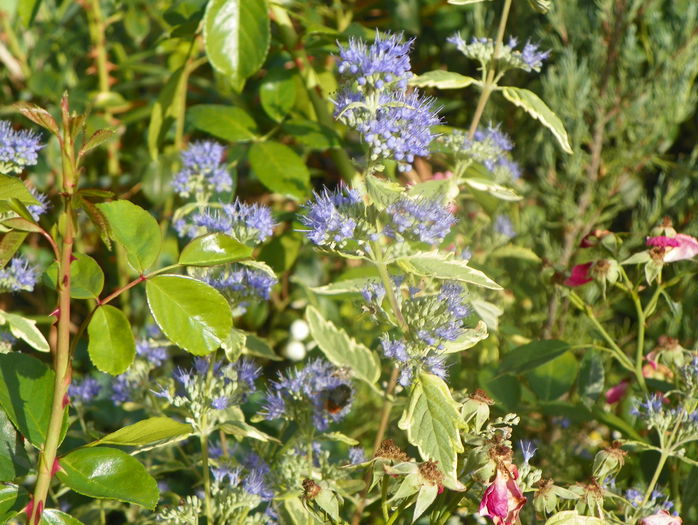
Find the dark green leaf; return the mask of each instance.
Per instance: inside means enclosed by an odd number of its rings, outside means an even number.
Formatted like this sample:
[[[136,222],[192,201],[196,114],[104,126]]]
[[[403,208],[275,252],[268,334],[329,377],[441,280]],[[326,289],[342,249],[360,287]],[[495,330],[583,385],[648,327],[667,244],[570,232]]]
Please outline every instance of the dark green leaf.
[[[275,192],[285,195],[289,195],[302,200],[310,191],[310,174],[303,160],[289,147],[276,142],[259,142],[252,145],[249,152],[249,161],[255,174],[266,187]]]
[[[6,523],[24,509],[29,500],[29,496],[25,489],[16,485],[10,484],[0,485],[0,523]]]
[[[532,342],[518,347],[512,350],[503,356],[497,371],[498,374],[513,373],[520,373],[528,371],[542,365],[566,352],[569,348],[569,344],[563,341],[553,340],[542,340]]]
[[[164,275],[155,277],[146,281],[146,290],[149,307],[153,316],[165,335],[174,343],[191,353],[197,355],[205,355],[217,349],[228,336],[232,328],[232,312],[226,299],[215,289],[200,281],[188,277],[173,275]]]
[[[171,75],[154,104],[151,112],[147,138],[148,148],[152,159],[157,159],[159,147],[174,122],[178,112],[179,105],[173,102],[177,99],[182,88],[182,79],[184,72],[184,66],[181,66]]]
[[[88,352],[91,360],[95,367],[101,371],[113,375],[117,375],[126,371],[133,361],[136,351],[134,338],[129,321],[121,310],[109,305],[102,305],[97,308],[88,326]]]
[[[120,429],[105,436],[89,444],[89,446],[104,444],[108,444],[124,446],[141,446],[165,440],[172,440],[175,438],[184,438],[191,434],[193,430],[191,425],[179,422],[167,417],[152,417]]]
[[[42,446],[46,438],[47,431],[51,410],[55,374],[49,367],[40,361],[28,355],[17,353],[0,354],[0,404],[9,418],[22,435],[38,448]]]
[[[153,510],[160,496],[155,479],[149,475],[141,463],[130,455],[120,450],[106,447],[95,447],[78,449],[59,459],[60,468],[57,474],[60,481],[76,492],[94,498],[112,499],[140,505]]]
[[[83,523],[68,514],[56,509],[44,509],[39,525],[83,525]]]
[[[593,349],[589,349],[585,353],[581,362],[578,377],[578,392],[584,402],[595,402],[604,390],[604,369],[602,357],[599,352]]]
[[[525,376],[531,389],[542,401],[550,401],[558,398],[567,393],[574,383],[577,373],[577,361],[574,355],[570,352],[566,352],[526,373]]]
[[[0,241],[0,269],[5,267],[8,262],[12,259],[26,238],[28,234],[27,232],[19,231],[10,231],[4,235]]]
[[[296,232],[287,232],[281,236],[276,236],[263,247],[259,254],[258,259],[265,262],[277,273],[282,273],[289,270],[295,262],[302,244],[302,239]]]
[[[270,42],[270,23],[268,15],[268,8],[264,0],[211,0],[208,4],[204,20],[204,38],[206,54],[213,67],[227,77],[236,90],[240,90],[244,85],[245,80],[257,71],[263,64],[267,54]]]
[[[495,375],[495,370],[491,367],[487,367],[480,370],[478,374],[478,382],[483,389],[498,403],[502,404],[505,409],[512,411],[517,409],[521,398],[521,384],[519,379],[512,375],[507,374],[503,375]]]
[[[288,70],[281,68],[276,68],[269,71],[269,72],[262,82],[259,89],[260,100],[263,108],[269,117],[278,122],[283,120],[295,103],[296,97],[296,81],[292,73]]]
[[[229,106],[208,104],[192,106],[188,111],[188,117],[193,127],[231,143],[252,141],[256,138],[258,133],[255,121],[250,115],[241,108]]]
[[[195,239],[190,242],[182,251],[178,262],[182,265],[195,266],[210,266],[227,263],[250,257],[252,253],[252,248],[248,247],[229,236],[221,233],[211,233]]]
[[[294,139],[307,148],[314,150],[323,151],[340,145],[340,139],[333,130],[318,123],[310,120],[291,119],[284,123],[282,127],[287,134],[291,135]]]
[[[0,407],[0,482],[5,482],[12,481],[17,477],[25,475],[29,469],[29,459],[23,446],[21,437],[19,436],[4,410]]]
[[[95,205],[105,216],[109,224],[112,238],[124,246],[129,264],[140,274],[149,268],[156,262],[161,246],[161,233],[158,223],[152,215],[142,208],[126,200],[107,202]]]
[[[71,263],[70,271],[71,277],[71,297],[78,299],[98,299],[104,284],[104,275],[98,263],[90,256],[83,254],[77,253],[74,260]],[[45,275],[45,283],[53,289],[57,288],[56,284],[58,271],[57,263],[53,262],[46,270]]]

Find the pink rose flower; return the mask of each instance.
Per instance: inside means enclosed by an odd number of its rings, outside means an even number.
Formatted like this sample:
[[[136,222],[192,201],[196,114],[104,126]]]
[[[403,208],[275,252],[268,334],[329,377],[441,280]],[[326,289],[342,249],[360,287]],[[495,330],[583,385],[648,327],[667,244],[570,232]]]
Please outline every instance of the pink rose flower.
[[[690,259],[698,255],[698,239],[688,235],[682,234],[677,234],[674,239],[679,241],[679,246],[674,247],[665,254],[664,258],[664,262],[673,262],[681,260]]]
[[[565,280],[564,284],[568,286],[575,287],[580,286],[589,282],[593,280],[592,279],[589,272],[593,262],[587,262],[589,263],[580,264],[573,267],[571,273],[570,277]]]
[[[493,482],[486,490],[481,501],[479,512],[481,516],[491,518],[495,525],[514,525],[518,517],[520,511],[526,500],[516,482],[518,475],[516,468],[514,467],[513,475],[506,473],[502,473],[501,469],[497,469],[497,473]]]
[[[655,514],[645,517],[639,523],[639,525],[682,525],[682,519],[678,516],[674,516],[670,514],[665,510],[661,510]]]

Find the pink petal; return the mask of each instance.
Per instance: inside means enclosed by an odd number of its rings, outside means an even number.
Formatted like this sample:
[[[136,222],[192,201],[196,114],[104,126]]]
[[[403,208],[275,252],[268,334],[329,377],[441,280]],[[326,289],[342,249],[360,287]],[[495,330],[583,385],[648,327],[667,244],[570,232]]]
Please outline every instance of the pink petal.
[[[589,282],[593,279],[589,276],[589,271],[593,263],[589,261],[588,263],[580,264],[573,267],[571,273],[570,277],[564,281],[564,284],[568,286],[575,287],[580,286]]]
[[[614,404],[621,400],[625,395],[628,389],[629,385],[629,380],[624,380],[607,390],[605,394],[606,402],[609,404]]]
[[[679,242],[678,247],[674,247],[665,254],[664,258],[664,262],[673,262],[681,260],[690,259],[697,255],[698,255],[698,239],[688,235],[682,234],[678,234],[673,238]]]

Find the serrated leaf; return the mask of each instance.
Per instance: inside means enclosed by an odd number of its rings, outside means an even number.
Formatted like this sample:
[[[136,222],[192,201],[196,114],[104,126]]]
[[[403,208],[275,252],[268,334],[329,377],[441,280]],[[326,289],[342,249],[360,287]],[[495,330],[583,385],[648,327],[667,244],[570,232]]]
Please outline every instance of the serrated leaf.
[[[465,329],[462,334],[458,336],[455,340],[445,342],[443,353],[453,353],[460,352],[473,347],[479,342],[487,338],[489,334],[488,333],[486,322],[479,321],[475,328],[471,329]]]
[[[60,468],[57,475],[60,481],[77,493],[93,498],[110,499],[136,504],[150,509],[154,509],[159,497],[159,491],[155,479],[150,475],[139,461],[123,451],[107,447],[78,448],[59,459]]]
[[[24,437],[39,449],[45,442],[51,410],[55,374],[49,367],[40,361],[28,355],[17,353],[0,354],[0,404],[11,421]]]
[[[111,236],[111,229],[106,217],[95,205],[95,204],[83,197],[81,193],[76,194],[77,205],[84,210],[94,225],[99,229],[100,237],[109,250],[112,248],[110,236]]]
[[[228,78],[236,90],[241,90],[246,79],[256,72],[263,64],[267,54],[270,42],[270,24],[266,2],[262,0],[213,0],[208,3],[204,19],[204,41],[206,53],[213,67]]]
[[[187,116],[191,124],[195,128],[232,143],[248,142],[256,139],[258,132],[256,122],[247,112],[240,108],[222,105],[203,104],[194,106],[188,109]]]
[[[59,135],[59,129],[56,121],[50,113],[37,105],[25,102],[18,102],[12,106],[23,115],[30,120],[46,129],[55,135]],[[30,0],[26,3],[31,3],[31,0]]]
[[[165,335],[174,343],[194,355],[206,355],[216,350],[228,336],[232,328],[232,313],[228,302],[217,290],[202,282],[189,277],[174,275],[160,275],[146,281],[146,293],[150,311]]]
[[[162,237],[158,223],[150,213],[142,208],[126,200],[107,202],[95,205],[105,216],[109,224],[111,237],[124,246],[127,256],[127,260],[137,273],[141,274],[155,263],[160,252]]]
[[[253,143],[249,151],[248,156],[250,164],[255,174],[264,185],[274,192],[284,195],[288,195],[300,199],[304,198],[310,192],[310,172],[301,158],[289,147],[277,142],[269,141]]]
[[[237,361],[245,348],[246,340],[247,336],[243,331],[233,328],[228,337],[223,341],[221,345],[229,362],[233,363]]]
[[[556,358],[569,350],[569,344],[563,341],[555,340],[538,340],[515,348],[504,355],[501,360],[496,374],[517,373],[521,373],[526,372],[542,365]]]
[[[447,254],[436,252],[421,252],[411,256],[405,257],[398,259],[398,264],[406,271],[417,275],[447,280],[456,280],[495,290],[502,290],[502,287],[488,277],[481,271],[468,266],[467,261],[450,258]]]
[[[438,494],[439,488],[437,485],[428,483],[421,486],[416,499],[414,512],[412,522],[413,523],[429,508],[436,498]]]
[[[10,420],[4,410],[0,407],[0,482],[10,482],[21,476],[23,476],[28,472],[30,465],[29,459],[23,445],[22,439],[16,431]]]
[[[136,351],[135,342],[130,323],[122,311],[110,305],[102,305],[96,309],[88,326],[88,353],[92,362],[98,370],[113,375],[118,375],[124,373],[134,360]]]
[[[308,306],[306,310],[306,316],[310,329],[311,335],[330,362],[340,367],[349,367],[356,377],[372,385],[377,382],[380,376],[380,362],[374,353],[369,349],[348,336],[344,330],[336,327],[332,322],[326,320],[314,306]]]
[[[2,221],[2,225],[6,227],[25,232],[40,233],[45,232],[42,228],[33,222],[33,219],[30,220],[25,218],[19,217],[15,217]]]
[[[221,233],[211,233],[195,239],[185,246],[180,255],[178,263],[187,266],[211,266],[233,262],[252,256],[252,249],[229,236]]]
[[[16,177],[9,176],[4,174],[0,174],[0,201],[9,201],[12,199],[16,199],[26,205],[35,205],[39,203],[30,192],[28,188],[23,184],[21,180]]]
[[[414,380],[408,406],[406,407],[398,424],[399,428],[407,431],[407,436],[410,443],[417,446],[423,459],[436,461],[440,470],[448,477],[456,478],[457,454],[464,451],[461,441],[459,431],[463,424],[457,403],[453,400],[449,389],[445,382],[440,378],[431,374],[421,373]]]
[[[192,426],[167,417],[163,417],[159,416],[146,419],[122,428],[86,445],[93,446],[107,444],[123,446],[142,446],[165,440],[171,441],[175,438],[183,439],[189,436],[193,431]]]
[[[0,523],[6,523],[24,509],[29,500],[29,495],[24,488],[13,484],[0,485]]]
[[[372,202],[379,210],[383,210],[402,197],[405,193],[404,188],[398,184],[394,182],[381,179],[372,175],[369,175],[365,177],[366,190]]]
[[[371,283],[375,283],[379,280],[375,277],[361,277],[333,282],[323,286],[311,288],[311,291],[319,295],[338,295],[355,293],[359,293]]]
[[[42,332],[36,326],[36,321],[31,319],[26,318],[19,315],[6,312],[0,310],[0,325],[7,323],[12,335],[24,341],[33,348],[41,352],[49,352],[50,348],[48,343]]]
[[[15,255],[28,235],[28,232],[18,231],[10,231],[4,235],[0,241],[0,269],[5,267],[7,264]]]
[[[246,334],[245,345],[243,349],[243,354],[265,359],[276,361],[280,361],[284,359],[276,354],[271,346],[267,342],[253,334]]]
[[[410,85],[422,88],[427,87],[432,87],[440,89],[462,89],[474,83],[478,83],[477,79],[457,73],[443,70],[433,70],[412,78],[409,82]]]
[[[103,128],[105,129],[100,129],[93,133],[84,143],[79,152],[79,157],[83,156],[92,150],[107,142],[116,135],[116,130],[112,128]]]
[[[573,153],[569,141],[567,133],[559,117],[534,93],[526,89],[507,86],[501,89],[503,96],[513,104],[525,110],[530,116],[539,121],[550,130],[558,141],[563,151],[569,154]]]
[[[521,200],[523,197],[518,194],[514,191],[506,187],[489,180],[481,178],[465,178],[461,180],[472,188],[489,194],[498,199],[506,201],[513,202]]]

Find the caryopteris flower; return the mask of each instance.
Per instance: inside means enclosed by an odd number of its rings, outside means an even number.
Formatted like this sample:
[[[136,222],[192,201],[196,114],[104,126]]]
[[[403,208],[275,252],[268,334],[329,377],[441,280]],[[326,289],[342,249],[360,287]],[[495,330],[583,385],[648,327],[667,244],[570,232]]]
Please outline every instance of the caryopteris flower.
[[[23,130],[17,131],[13,130],[10,122],[6,121],[0,121],[0,173],[9,174],[19,174],[28,166],[36,165],[38,160],[38,151],[43,147],[40,143],[41,136],[29,130]]]
[[[38,202],[37,204],[33,204],[27,205],[27,209],[30,213],[35,221],[38,221],[41,216],[46,213],[49,207],[49,203],[48,199],[46,195],[33,188],[29,191],[32,195]]]
[[[213,141],[192,142],[187,150],[182,152],[181,157],[183,168],[175,176],[171,185],[179,195],[186,198],[194,194],[198,200],[205,200],[212,194],[216,192],[232,191],[232,179],[222,162],[225,151],[223,146]]]
[[[540,51],[536,44],[527,42],[522,50],[516,50],[518,43],[517,38],[510,38],[508,42],[501,45],[497,58],[500,70],[504,69],[517,68],[528,72],[533,71],[539,72],[543,63],[550,55],[550,51]],[[454,44],[466,57],[479,61],[482,67],[487,67],[495,55],[495,42],[488,38],[472,38],[468,44],[459,33],[448,38],[448,42]]]
[[[38,268],[30,264],[28,260],[22,256],[16,256],[10,261],[9,265],[0,270],[0,292],[6,292],[33,291],[37,281],[39,273]]]
[[[321,193],[314,193],[315,199],[308,202],[305,206],[307,213],[300,217],[300,221],[309,229],[305,231],[307,237],[316,245],[331,248],[344,246],[346,241],[356,239],[355,232],[359,223],[359,217],[363,212],[363,206],[359,193],[355,190],[341,186],[334,191],[329,191],[326,187]]]
[[[68,389],[68,394],[72,401],[83,404],[87,403],[91,401],[101,393],[101,386],[96,379],[89,377],[85,377],[82,381],[78,380],[72,382]]]
[[[350,411],[353,394],[353,389],[350,381],[343,373],[328,362],[323,360],[312,360],[303,368],[290,371],[286,374],[280,374],[278,380],[272,383],[266,395],[264,411],[264,415],[268,420],[280,418],[297,421],[303,417],[309,417],[316,428],[320,431],[324,431],[329,427],[330,423],[340,421]]]
[[[220,291],[229,301],[235,309],[235,314],[239,315],[245,312],[251,302],[265,301],[269,299],[272,287],[278,282],[276,277],[262,270],[239,264],[230,264],[197,271],[194,276]]]
[[[405,239],[419,241],[432,245],[440,243],[449,232],[456,220],[449,210],[437,199],[418,199],[407,197],[403,197],[390,205],[386,210],[389,220],[384,229],[384,234],[395,238],[398,234]]]
[[[209,233],[224,233],[234,237],[242,243],[261,243],[271,236],[273,232],[274,222],[269,207],[257,204],[247,204],[236,199],[234,203],[230,204],[203,206],[193,213],[175,221],[174,227],[180,237],[194,238]]]

